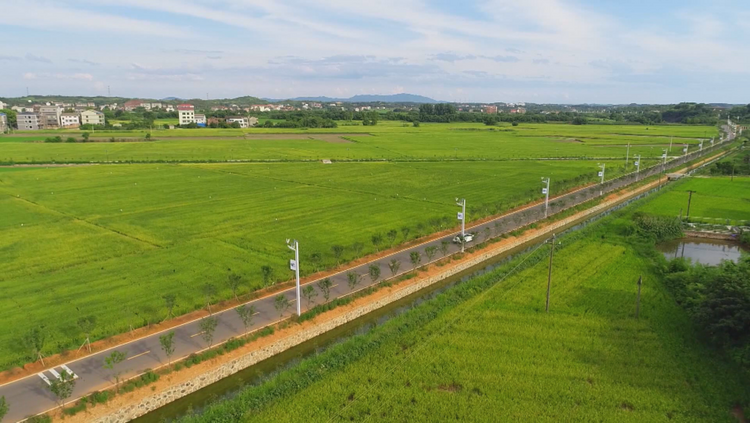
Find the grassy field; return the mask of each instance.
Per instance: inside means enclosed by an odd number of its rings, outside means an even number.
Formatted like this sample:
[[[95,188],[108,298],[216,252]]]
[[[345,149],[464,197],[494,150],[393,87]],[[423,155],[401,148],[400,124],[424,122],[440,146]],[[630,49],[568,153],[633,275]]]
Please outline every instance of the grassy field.
[[[724,223],[728,218],[731,222],[742,221],[750,221],[750,177],[735,177],[733,181],[728,177],[694,177],[679,182],[678,186],[644,207],[644,211],[656,214],[675,216],[686,214],[689,195],[688,191],[694,191],[690,211],[690,218],[697,221]]]
[[[717,135],[717,128],[696,126],[667,126],[647,127],[623,125],[603,125],[523,124],[517,127],[508,126],[490,127],[480,124],[424,124],[416,128],[396,122],[383,122],[374,127],[342,126],[338,128],[301,130],[256,128],[246,129],[185,129],[153,131],[154,142],[138,142],[55,144],[35,142],[50,136],[80,137],[80,131],[63,130],[46,133],[23,132],[0,138],[3,145],[0,161],[10,163],[47,162],[140,161],[313,160],[327,159],[346,160],[379,159],[415,160],[474,159],[517,159],[558,157],[581,158],[625,158],[627,143],[632,144],[630,154],[651,158],[659,156],[663,147],[669,146],[669,136],[676,136],[673,154],[680,154],[678,144],[687,143],[691,149],[697,148],[698,137]],[[245,134],[320,134],[331,133],[346,134],[351,143],[332,143],[317,139],[289,140],[247,140],[238,138]],[[143,138],[147,131],[101,131],[91,135],[96,137]],[[190,137],[217,137],[208,139],[195,139]]]
[[[701,343],[690,322],[652,270],[657,254],[638,253],[652,248],[632,238],[618,235],[629,220],[625,217],[610,218],[572,237],[564,237],[555,257],[550,313],[544,312],[548,246],[532,255],[530,267],[504,278],[514,263],[458,286],[364,335],[356,336],[277,375],[260,385],[246,389],[230,401],[216,403],[200,416],[185,418],[183,422],[239,421],[515,421],[732,422],[731,410],[737,405],[749,406],[750,386],[744,373]],[[643,275],[641,319],[634,319],[636,282]]]
[[[149,165],[105,165],[47,168],[0,168],[0,250],[5,258],[0,264],[0,321],[11,330],[0,331],[0,369],[24,362],[27,352],[15,341],[33,325],[44,321],[49,330],[48,354],[80,345],[81,335],[75,323],[81,316],[96,315],[99,322],[93,336],[99,338],[166,317],[161,296],[176,292],[179,314],[204,305],[200,287],[211,282],[219,288],[218,300],[232,297],[225,283],[229,271],[244,276],[243,294],[262,287],[261,265],[271,265],[278,280],[288,280],[286,238],[296,237],[301,243],[303,275],[336,264],[330,247],[336,244],[346,247],[341,261],[355,258],[354,244],[363,243],[361,255],[376,251],[370,236],[398,230],[397,244],[405,240],[401,228],[409,228],[408,239],[457,225],[454,197],[467,197],[469,218],[476,219],[542,197],[540,176],[551,176],[553,195],[565,188],[595,180],[597,167],[589,161],[545,161],[537,162],[376,162],[323,164],[315,163]],[[617,177],[616,164],[609,162],[608,178]],[[313,264],[311,254],[321,253],[321,261]]]

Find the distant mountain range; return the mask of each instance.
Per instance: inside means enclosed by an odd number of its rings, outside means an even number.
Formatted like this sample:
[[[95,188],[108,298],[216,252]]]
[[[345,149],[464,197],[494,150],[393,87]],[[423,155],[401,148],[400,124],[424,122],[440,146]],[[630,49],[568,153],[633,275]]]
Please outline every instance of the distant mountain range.
[[[314,97],[299,97],[287,99],[276,99],[264,98],[264,100],[275,102],[287,100],[290,101],[312,101],[326,103],[336,102],[359,103],[379,102],[390,103],[444,103],[428,97],[418,95],[403,93],[390,95],[357,95],[347,98],[333,98],[324,96]]]

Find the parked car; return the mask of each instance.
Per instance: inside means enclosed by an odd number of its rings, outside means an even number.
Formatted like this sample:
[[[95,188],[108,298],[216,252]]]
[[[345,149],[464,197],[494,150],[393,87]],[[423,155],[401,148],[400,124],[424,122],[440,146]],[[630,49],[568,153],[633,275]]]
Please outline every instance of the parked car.
[[[475,233],[466,233],[464,236],[463,243],[467,243],[472,242],[475,236]],[[457,244],[461,244],[462,242],[461,235],[459,234],[454,237],[453,242]]]

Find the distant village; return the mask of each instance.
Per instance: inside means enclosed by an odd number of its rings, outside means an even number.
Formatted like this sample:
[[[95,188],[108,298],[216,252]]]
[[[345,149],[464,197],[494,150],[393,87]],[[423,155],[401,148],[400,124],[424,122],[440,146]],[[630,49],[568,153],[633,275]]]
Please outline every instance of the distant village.
[[[376,111],[393,111],[408,112],[418,110],[420,104],[355,104],[337,101],[328,103],[318,102],[298,102],[240,105],[232,103],[206,106],[201,109],[192,104],[160,101],[132,99],[123,103],[69,102],[48,101],[30,104],[11,104],[0,101],[0,109],[13,110],[16,114],[16,124],[14,128],[10,127],[7,114],[0,112],[0,133],[13,129],[28,131],[58,129],[90,129],[107,126],[114,128],[122,127],[121,122],[108,125],[106,111],[170,113],[170,117],[177,118],[177,125],[166,125],[171,128],[178,127],[207,127],[228,126],[238,128],[248,128],[258,125],[258,117],[251,115],[272,112],[333,111],[367,112]],[[498,104],[455,104],[456,111],[490,114],[508,113],[513,114],[526,114],[525,103],[500,103]]]

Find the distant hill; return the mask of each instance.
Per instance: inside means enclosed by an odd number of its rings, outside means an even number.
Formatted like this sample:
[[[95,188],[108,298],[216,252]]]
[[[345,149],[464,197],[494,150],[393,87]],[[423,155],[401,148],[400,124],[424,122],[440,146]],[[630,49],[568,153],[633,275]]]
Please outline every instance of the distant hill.
[[[286,99],[290,101],[311,101],[327,103],[334,102],[361,103],[377,102],[390,103],[428,103],[433,104],[442,102],[428,97],[418,95],[403,93],[399,94],[387,95],[358,95],[348,98],[333,98],[324,96],[314,97],[301,97]],[[279,99],[264,99],[266,100],[276,102],[285,100]]]
[[[175,101],[182,100],[181,98],[175,97],[167,97],[160,99],[163,101]]]

